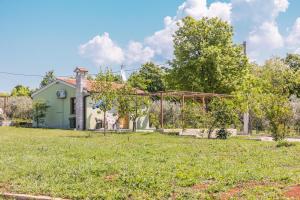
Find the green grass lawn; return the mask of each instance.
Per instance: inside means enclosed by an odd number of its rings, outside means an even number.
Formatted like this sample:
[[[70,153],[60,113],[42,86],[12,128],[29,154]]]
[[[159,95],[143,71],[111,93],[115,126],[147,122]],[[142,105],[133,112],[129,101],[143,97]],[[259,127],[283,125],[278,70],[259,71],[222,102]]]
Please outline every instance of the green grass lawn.
[[[211,140],[162,135],[157,133],[115,134],[104,135],[99,133],[78,132],[72,131],[11,128],[0,128],[0,191],[45,195],[74,199],[217,199],[232,193],[235,198],[254,199],[282,199],[288,187],[300,183],[300,144],[296,146],[277,148],[276,143],[253,141],[235,138],[224,141],[220,140]]]

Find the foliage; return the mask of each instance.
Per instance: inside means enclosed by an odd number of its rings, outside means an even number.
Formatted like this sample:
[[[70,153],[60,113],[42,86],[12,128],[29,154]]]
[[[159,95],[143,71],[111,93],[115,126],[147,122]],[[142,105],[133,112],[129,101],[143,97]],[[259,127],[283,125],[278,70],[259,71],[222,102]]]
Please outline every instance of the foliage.
[[[31,95],[31,91],[30,91],[29,87],[27,87],[22,85],[18,85],[16,86],[15,86],[11,92],[11,96],[29,96]]]
[[[36,123],[37,128],[39,128],[41,123],[43,123],[45,116],[46,118],[46,113],[49,107],[46,102],[45,102],[41,100],[38,100],[33,103],[33,119]]]
[[[96,77],[92,84],[91,89],[92,87],[92,92],[91,97],[94,102],[98,103],[98,109],[104,113],[104,132],[106,132],[106,115],[107,111],[111,110],[113,107],[116,100],[117,94],[117,89],[114,82],[115,78],[115,77],[110,70],[107,70],[107,71],[103,73],[102,71],[99,72]]]
[[[248,62],[241,46],[233,44],[233,28],[227,23],[216,18],[209,19],[207,18],[203,18],[198,21],[190,17],[186,17],[182,21],[178,30],[174,36],[174,53],[175,57],[171,64],[171,68],[167,77],[168,83],[173,89],[207,92],[224,93],[230,93],[235,90],[238,85],[243,81],[244,76],[248,70]]]
[[[292,70],[293,74],[294,81],[293,79],[292,84],[290,87],[290,94],[295,95],[297,95],[297,97],[300,97],[300,62],[300,55],[298,54],[287,54],[287,55],[283,61],[284,61],[287,66]]]
[[[292,69],[296,71],[298,71],[300,68],[300,55],[298,54],[287,54],[287,55],[284,60],[285,63]]]
[[[261,109],[260,107],[261,97],[263,93],[264,87],[263,82],[260,77],[261,75],[261,68],[255,65],[252,65],[250,69],[250,73],[246,74],[244,78],[244,81],[238,86],[236,91],[234,92],[236,104],[239,105],[239,108],[241,112],[247,112],[249,111],[253,113],[259,118],[261,118],[263,114]]]
[[[180,103],[177,101],[168,101],[168,99],[167,99],[163,101],[163,116],[164,128],[177,128],[182,127],[181,108]],[[160,128],[160,123],[161,119],[160,118],[161,114],[160,103],[161,105],[160,100],[156,100],[150,105],[149,112],[149,120],[151,125],[158,129]]]
[[[265,114],[266,119],[269,121],[269,128],[275,141],[281,140],[285,138],[287,134],[287,127],[288,123],[291,119],[292,115],[292,112],[290,104],[287,98],[285,97],[280,96],[278,95],[270,94],[265,96],[264,97],[264,101],[262,105],[262,109]]]
[[[32,119],[33,103],[31,98],[30,97],[22,96],[18,96],[16,97],[9,97],[8,100],[6,110],[6,114],[9,119],[18,119],[27,120]]]
[[[151,62],[149,62],[142,65],[139,71],[134,73],[129,77],[128,82],[132,87],[138,88],[145,91],[152,92],[163,91],[166,89],[165,80],[165,71],[159,66]]]
[[[208,111],[209,110],[206,117],[204,118],[208,119],[206,121],[208,129],[208,138],[211,138],[212,131],[217,128],[220,129],[225,129],[229,126],[238,124],[238,115],[236,107],[234,103],[231,99],[225,99],[215,98],[209,103],[208,107]]]
[[[297,73],[296,73],[279,58],[274,58],[267,61],[264,66],[260,67],[252,66],[252,70],[250,74],[247,75],[243,83],[240,85],[235,93],[237,104],[240,108],[241,112],[249,111],[254,114],[257,119],[265,120],[269,123],[268,128],[272,133],[275,140],[283,139],[287,133],[287,127],[291,121],[292,115],[292,110],[289,98],[294,87],[297,83],[299,78]]]
[[[280,148],[281,147],[289,147],[296,146],[296,144],[294,143],[283,140],[282,140],[278,142],[276,146],[276,147]]]
[[[292,116],[292,110],[291,106],[289,102],[290,91],[293,86],[295,79],[296,81],[295,75],[292,70],[279,59],[275,58],[266,62],[266,63],[262,69],[260,78],[263,82],[263,92],[261,104],[261,108],[267,120],[269,121],[270,127],[269,127],[275,140],[283,139],[286,135],[286,129],[289,122]]]
[[[42,80],[40,84],[40,88],[42,88],[48,85],[56,80],[56,78],[55,74],[53,70],[47,72],[46,73]]]
[[[299,134],[300,130],[300,99],[298,98],[294,95],[293,94],[290,98],[290,102],[293,113],[292,122],[292,124]]]
[[[135,95],[137,91],[136,89],[127,84],[123,84],[125,85],[117,91],[116,107],[118,112],[118,115],[121,117],[129,116],[129,117],[133,122],[133,132],[135,132],[137,128],[137,119],[140,117],[145,116],[148,112],[149,98],[145,96],[141,96]]]
[[[193,101],[186,101],[182,111],[182,118],[183,128],[201,128],[205,127],[205,125],[208,119],[207,117],[209,117],[205,110],[204,109],[203,105],[197,102]]]
[[[18,193],[47,195],[59,198],[71,199],[170,199],[176,195],[176,199],[218,199],[223,193],[238,187],[243,189],[242,199],[285,199],[283,195],[287,187],[299,184],[300,144],[288,149],[284,148],[276,148],[274,143],[252,141],[239,138],[231,138],[225,141],[219,140],[207,140],[184,137],[169,136],[156,133],[112,134],[105,137],[100,134],[92,132],[90,138],[86,138],[87,132],[60,130],[12,128],[0,128],[0,184],[11,191],[17,191]],[[250,187],[243,187],[246,183]]]
[[[230,135],[230,131],[229,133],[226,129],[222,128],[221,129],[217,131],[216,136],[217,134],[217,139],[227,139]]]

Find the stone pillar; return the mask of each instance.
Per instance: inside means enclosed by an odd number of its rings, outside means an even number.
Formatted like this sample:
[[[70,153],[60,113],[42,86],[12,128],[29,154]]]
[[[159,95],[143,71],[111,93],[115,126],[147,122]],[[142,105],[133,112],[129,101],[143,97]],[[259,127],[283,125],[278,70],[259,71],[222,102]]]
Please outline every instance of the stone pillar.
[[[244,113],[243,118],[243,133],[244,135],[248,135],[249,133],[249,112],[245,112],[247,113]]]
[[[84,128],[84,121],[85,123],[84,114],[84,94],[84,90],[86,82],[86,76],[88,72],[88,70],[84,68],[78,67],[73,71],[76,73],[76,129],[79,130],[83,130]]]

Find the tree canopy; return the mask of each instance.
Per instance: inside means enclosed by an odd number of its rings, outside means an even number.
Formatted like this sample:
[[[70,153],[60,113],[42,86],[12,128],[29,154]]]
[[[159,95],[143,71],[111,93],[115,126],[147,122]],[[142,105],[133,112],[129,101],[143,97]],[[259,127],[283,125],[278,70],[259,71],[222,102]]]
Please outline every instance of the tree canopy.
[[[113,87],[113,83],[115,79],[115,77],[110,70],[108,70],[105,72],[100,71],[93,82],[92,86],[92,90],[93,92],[91,95],[91,97],[96,104],[98,105],[98,109],[103,112],[104,116],[104,130],[106,133],[106,117],[107,111],[111,110],[113,107],[117,96],[117,92],[115,88]]]
[[[152,92],[163,91],[166,89],[165,80],[165,71],[159,66],[151,62],[150,62],[143,64],[138,72],[133,73],[129,78],[128,83],[133,87],[138,88],[145,91]]]
[[[11,92],[11,96],[29,96],[31,95],[31,91],[30,91],[29,87],[27,87],[22,85],[18,85],[16,86],[15,86]]]
[[[40,84],[40,88],[44,87],[53,82],[57,79],[56,78],[55,74],[53,70],[47,72],[46,73],[42,80]]]
[[[205,92],[226,93],[230,93],[236,89],[236,86],[242,82],[248,68],[248,62],[241,45],[235,45],[233,42],[233,29],[228,23],[216,18],[209,19],[204,17],[200,20],[196,20],[190,17],[187,17],[182,20],[180,27],[174,36],[174,53],[175,57],[171,62],[171,69],[169,70],[168,81],[173,88],[174,89],[194,91]]]
[[[298,54],[286,54],[288,55],[284,58],[284,62],[292,69],[295,70],[299,70],[300,68],[300,55]]]
[[[256,117],[267,121],[268,127],[276,141],[285,137],[287,125],[292,116],[292,108],[288,98],[291,96],[291,89],[296,83],[297,85],[299,75],[292,70],[280,58],[274,58],[269,60],[261,67],[253,66],[251,73],[248,74],[244,80],[243,84],[240,85],[236,93],[238,104],[243,112],[249,110]]]

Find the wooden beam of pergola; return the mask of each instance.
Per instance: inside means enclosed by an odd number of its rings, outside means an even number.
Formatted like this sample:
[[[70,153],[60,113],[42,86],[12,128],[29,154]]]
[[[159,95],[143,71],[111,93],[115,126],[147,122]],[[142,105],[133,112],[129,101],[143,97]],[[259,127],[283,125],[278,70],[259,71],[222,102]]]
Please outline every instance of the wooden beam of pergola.
[[[163,101],[168,97],[177,97],[180,102],[181,100],[181,109],[183,110],[185,105],[185,101],[190,98],[192,98],[196,100],[198,100],[203,103],[203,109],[206,111],[207,107],[205,99],[208,98],[218,97],[223,98],[231,98],[234,96],[232,95],[225,94],[207,93],[200,92],[186,91],[177,91],[173,90],[169,91],[162,91],[151,93],[144,92],[136,90],[134,93],[127,94],[130,95],[134,96],[155,97],[160,98],[160,117],[159,115],[160,123],[160,128],[163,129],[164,127],[164,108]],[[184,116],[182,113],[182,126],[184,122]]]
[[[234,96],[225,94],[207,93],[197,92],[185,91],[159,91],[161,92],[147,93],[136,93],[131,95],[148,96],[155,96],[159,97],[162,95],[165,97],[180,97],[184,96],[188,98],[189,97],[209,97],[217,97],[228,98],[232,97]]]

